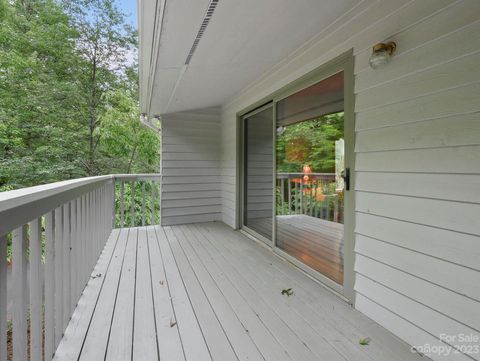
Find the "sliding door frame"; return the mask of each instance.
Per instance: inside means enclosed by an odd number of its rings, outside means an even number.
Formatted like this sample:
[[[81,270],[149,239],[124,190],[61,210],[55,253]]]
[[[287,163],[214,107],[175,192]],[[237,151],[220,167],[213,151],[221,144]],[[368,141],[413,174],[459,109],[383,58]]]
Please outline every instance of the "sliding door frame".
[[[274,235],[272,229],[272,239],[267,238],[246,225],[244,216],[245,214],[245,184],[246,186],[245,177],[249,175],[245,171],[246,162],[247,160],[245,154],[247,150],[245,139],[245,132],[247,128],[245,126],[245,119],[249,118],[268,109],[272,109],[272,122],[274,121],[273,104],[271,101],[248,112],[240,117],[240,180],[240,225],[241,229],[256,238],[260,240],[270,247],[274,248]],[[272,218],[272,226],[274,221]],[[274,148],[276,146],[272,143]],[[273,154],[275,151],[273,148]]]
[[[290,83],[266,97],[237,113],[237,120],[240,126],[239,136],[240,148],[240,153],[237,184],[241,185],[236,189],[240,193],[239,212],[239,225],[249,233],[265,242],[265,237],[258,237],[258,233],[247,229],[243,226],[244,204],[243,194],[244,180],[244,160],[243,119],[247,116],[251,116],[256,109],[264,110],[263,105],[273,106],[272,137],[274,146],[272,160],[273,164],[272,185],[273,208],[272,215],[272,242],[267,244],[271,246],[274,252],[295,265],[306,273],[327,286],[354,305],[354,228],[355,204],[354,200],[355,178],[355,156],[354,151],[355,141],[354,118],[354,76],[353,51],[350,50]],[[321,273],[307,266],[297,259],[276,246],[276,118],[277,102],[342,71],[344,75],[344,128],[345,150],[345,167],[350,169],[350,190],[345,192],[344,201],[344,207],[346,211],[344,215],[344,281],[342,286]]]

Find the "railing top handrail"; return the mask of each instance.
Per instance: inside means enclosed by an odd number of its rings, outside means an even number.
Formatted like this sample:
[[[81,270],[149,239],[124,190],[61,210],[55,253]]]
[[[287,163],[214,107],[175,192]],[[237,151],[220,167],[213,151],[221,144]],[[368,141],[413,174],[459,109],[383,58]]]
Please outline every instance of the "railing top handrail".
[[[159,179],[161,175],[160,174],[152,173],[146,173],[142,174],[116,174],[112,176],[117,180],[126,180],[130,181],[139,180],[155,180]]]
[[[302,176],[322,177],[335,177],[336,173],[324,173],[304,172],[288,172],[280,173],[281,172],[277,173],[277,178],[295,177]]]
[[[0,236],[5,234],[20,226],[53,210],[58,207],[71,201],[85,194],[117,179],[126,179],[151,180],[159,178],[159,174],[112,174],[103,176],[89,177],[69,180],[4,192],[0,192]]]
[[[37,197],[47,196],[56,193],[74,188],[85,184],[96,183],[100,181],[109,180],[112,178],[110,174],[106,176],[99,176],[79,178],[75,179],[62,181],[24,188],[8,191],[0,192],[0,212],[5,209],[6,202],[12,201],[16,202],[23,198],[27,197],[33,199]]]

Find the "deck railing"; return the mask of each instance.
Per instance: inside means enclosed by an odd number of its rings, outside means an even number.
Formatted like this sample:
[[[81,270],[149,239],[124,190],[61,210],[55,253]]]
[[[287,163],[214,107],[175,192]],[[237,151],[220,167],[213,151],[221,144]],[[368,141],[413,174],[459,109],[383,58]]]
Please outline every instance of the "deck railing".
[[[130,226],[142,226],[156,224],[160,222],[160,201],[159,197],[160,191],[160,176],[156,174],[130,174],[126,175],[119,175],[115,176],[115,185],[116,193],[114,226],[123,228],[125,225]]]
[[[118,212],[116,198],[120,207],[125,205],[124,192],[116,197],[116,186],[125,190],[125,183],[133,184],[131,207],[132,226],[137,223],[146,224],[146,184],[156,184],[150,188],[153,201],[149,221],[155,221],[159,175],[109,175],[72,180],[0,193],[0,361],[7,360],[7,333],[12,332],[13,361],[25,361],[30,357],[31,361],[51,360],[83,291],[91,277],[91,273],[116,222],[117,214],[123,224],[125,212]],[[11,263],[11,291],[7,295],[7,276]],[[136,183],[141,189],[140,205],[135,195]],[[139,221],[135,221],[137,208],[141,213]],[[11,314],[6,312],[9,300],[11,304]]]
[[[335,189],[335,182],[336,178],[335,173],[277,173],[276,179],[277,195],[277,215],[306,215],[330,221],[343,223],[343,191]]]

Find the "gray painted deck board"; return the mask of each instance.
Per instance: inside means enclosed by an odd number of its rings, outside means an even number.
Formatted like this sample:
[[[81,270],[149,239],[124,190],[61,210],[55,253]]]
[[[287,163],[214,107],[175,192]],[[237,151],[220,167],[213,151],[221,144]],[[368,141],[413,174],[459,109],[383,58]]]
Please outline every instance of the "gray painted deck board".
[[[122,361],[131,360],[133,333],[133,320],[134,306],[135,284],[136,256],[138,229],[122,229],[122,234],[127,233],[128,239],[122,268],[120,278],[120,282],[118,287],[117,294],[122,296],[117,298],[115,305],[115,310],[123,310],[120,312],[114,312],[111,326],[106,359],[108,361]]]
[[[327,361],[360,360],[370,361],[391,360],[414,360],[420,357],[411,353],[408,346],[352,308],[290,264],[250,239],[218,222],[165,227],[154,226],[114,230],[93,273],[103,275],[89,282],[57,351],[56,360],[150,360],[188,361],[207,360],[221,361],[230,360],[272,360],[323,360]],[[372,342],[368,347],[358,345],[359,337],[372,337]],[[289,297],[281,295],[281,289],[287,287],[294,288],[294,295]]]

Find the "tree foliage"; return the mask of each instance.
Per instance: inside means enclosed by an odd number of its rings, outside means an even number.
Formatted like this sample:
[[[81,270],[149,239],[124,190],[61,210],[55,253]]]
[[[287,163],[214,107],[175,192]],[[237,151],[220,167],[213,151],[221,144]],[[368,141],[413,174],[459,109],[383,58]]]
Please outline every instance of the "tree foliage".
[[[287,126],[281,130],[281,134],[277,134],[276,150],[277,152],[277,172],[303,172],[303,165],[308,165],[313,172],[322,173],[335,173],[335,141],[344,137],[344,112],[326,115],[309,121],[302,122]]]
[[[158,170],[159,141],[157,135],[140,123],[138,107],[137,72],[135,62],[128,58],[136,43],[136,34],[125,22],[125,17],[118,9],[113,0],[72,0],[60,2],[52,0],[0,0],[0,190],[10,189],[97,174],[136,172],[154,172]]]
[[[89,175],[97,175],[101,169],[97,163],[97,153],[99,149],[102,133],[96,130],[101,126],[102,116],[109,104],[106,94],[115,90],[122,81],[127,67],[127,55],[131,54],[136,42],[135,32],[126,24],[124,15],[117,7],[114,0],[70,0],[64,4],[71,20],[71,24],[77,31],[76,45],[77,51],[82,57],[80,64],[79,82],[83,101],[82,122],[88,126],[88,156],[84,164],[86,171]]]

